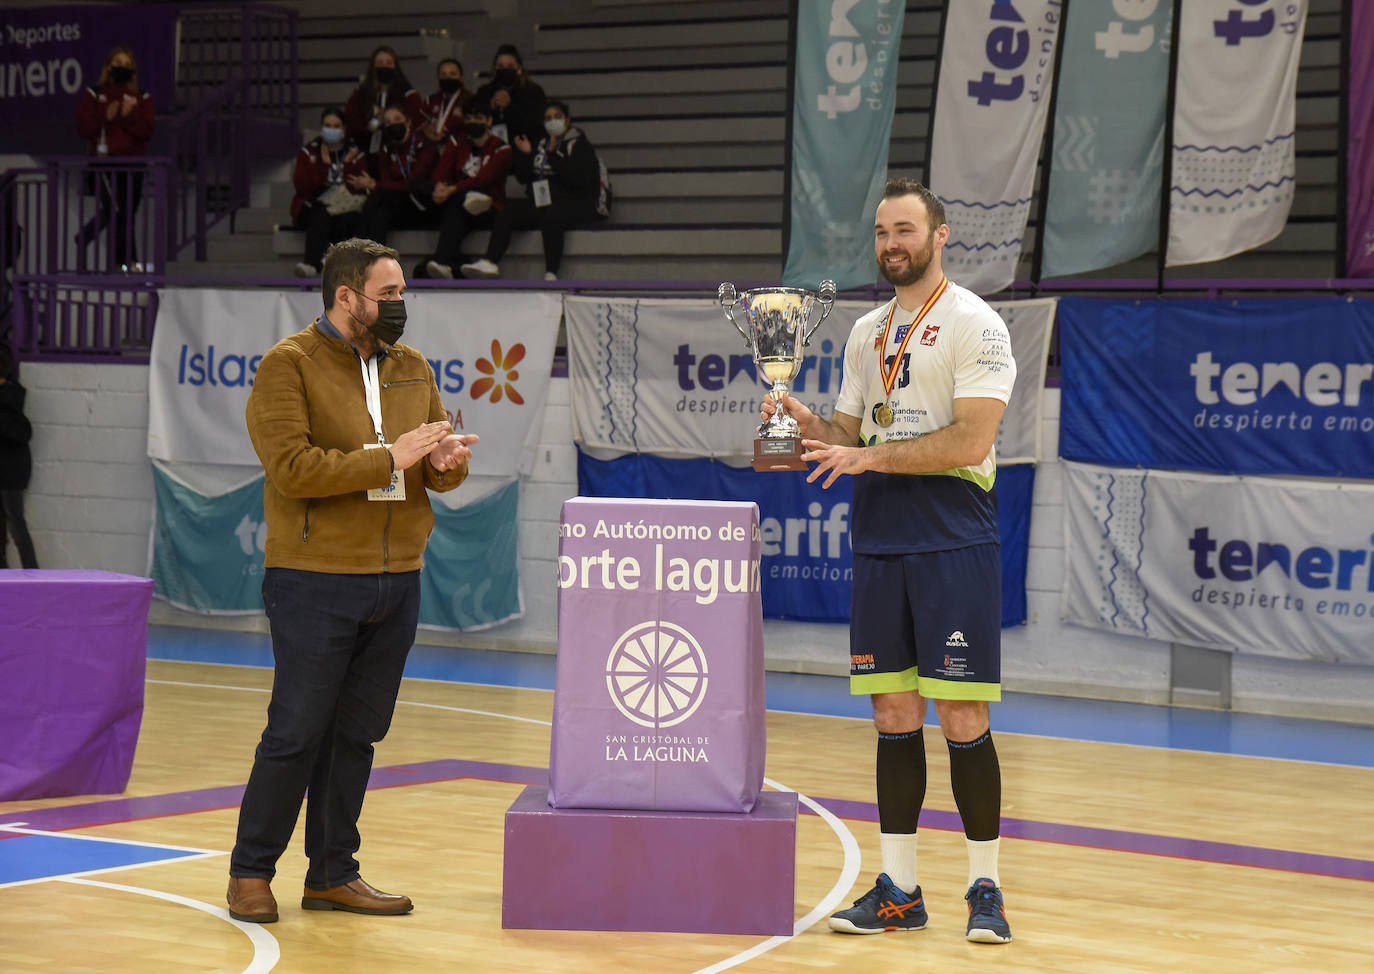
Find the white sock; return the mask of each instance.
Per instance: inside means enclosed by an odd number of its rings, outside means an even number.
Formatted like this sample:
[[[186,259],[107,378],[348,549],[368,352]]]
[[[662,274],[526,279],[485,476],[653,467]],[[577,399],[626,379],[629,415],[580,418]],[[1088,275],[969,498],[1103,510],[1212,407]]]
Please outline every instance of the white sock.
[[[991,880],[1000,887],[1000,880],[998,872],[998,859],[1000,838],[986,841],[975,841],[965,838],[969,859],[969,878],[968,885],[972,886],[977,879],[986,878]]]
[[[896,834],[880,833],[880,839],[883,870],[896,887],[907,893],[913,893],[917,886],[917,833]]]

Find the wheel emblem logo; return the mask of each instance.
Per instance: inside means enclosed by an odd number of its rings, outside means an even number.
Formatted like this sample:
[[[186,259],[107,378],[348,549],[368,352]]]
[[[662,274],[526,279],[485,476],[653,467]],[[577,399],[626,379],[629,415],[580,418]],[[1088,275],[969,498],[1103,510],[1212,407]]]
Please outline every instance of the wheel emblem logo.
[[[668,728],[683,722],[696,710],[704,698],[708,682],[706,657],[696,639],[683,628],[668,622],[645,622],[630,628],[616,642],[609,655],[606,666],[607,688],[616,707],[629,720],[648,728]]]

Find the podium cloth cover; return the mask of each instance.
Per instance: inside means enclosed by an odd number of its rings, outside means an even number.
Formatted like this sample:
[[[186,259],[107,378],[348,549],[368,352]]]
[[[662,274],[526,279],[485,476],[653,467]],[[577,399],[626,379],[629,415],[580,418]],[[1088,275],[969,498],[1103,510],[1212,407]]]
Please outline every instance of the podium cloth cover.
[[[123,792],[130,774],[144,705],[147,616],[153,588],[152,579],[92,570],[55,571],[35,569],[0,571],[0,731],[5,747],[0,759],[0,801]]]
[[[562,506],[559,553],[558,647],[550,763],[549,804],[555,807],[720,812],[750,812],[762,788],[766,742],[758,508],[754,503],[591,498],[574,498]]]

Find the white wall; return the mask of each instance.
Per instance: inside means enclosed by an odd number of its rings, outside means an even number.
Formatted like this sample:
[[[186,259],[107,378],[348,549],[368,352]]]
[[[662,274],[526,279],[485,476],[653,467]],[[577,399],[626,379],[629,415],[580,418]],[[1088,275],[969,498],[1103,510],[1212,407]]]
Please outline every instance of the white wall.
[[[28,518],[41,566],[52,568],[95,568],[134,574],[146,574],[153,485],[146,449],[147,367],[23,363],[20,379],[28,389],[28,414],[34,425],[34,476],[28,494]],[[1040,464],[1036,479],[1028,577],[1028,625],[1004,632],[1004,684],[1010,689],[1153,703],[1169,701],[1170,645],[1063,625],[1057,619],[1064,564],[1064,527],[1061,466],[1053,460]],[[553,653],[556,639],[555,562],[559,510],[562,502],[576,493],[576,453],[572,443],[568,380],[553,380],[533,472],[522,485],[520,549],[525,618],[483,633],[421,633],[422,643]],[[1374,667],[1322,664],[1236,654],[1232,672],[1233,707],[1238,710],[1374,722]],[[769,668],[838,674],[847,671],[847,627],[833,624],[766,623]],[[262,619],[196,617],[155,601],[152,621],[194,626],[266,629]],[[1045,453],[1053,458],[1058,448],[1059,390],[1045,390]]]

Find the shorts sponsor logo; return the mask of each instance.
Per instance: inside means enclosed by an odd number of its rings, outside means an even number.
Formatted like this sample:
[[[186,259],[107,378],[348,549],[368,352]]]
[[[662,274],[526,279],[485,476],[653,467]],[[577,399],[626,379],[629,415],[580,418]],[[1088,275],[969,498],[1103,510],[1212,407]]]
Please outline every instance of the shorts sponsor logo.
[[[876,662],[873,654],[855,654],[851,656],[851,671],[871,671],[876,669]]]
[[[966,640],[962,631],[956,630],[950,634],[946,641],[946,646],[952,648],[967,648],[969,644]],[[949,659],[948,654],[946,657],[946,664],[948,665]]]

